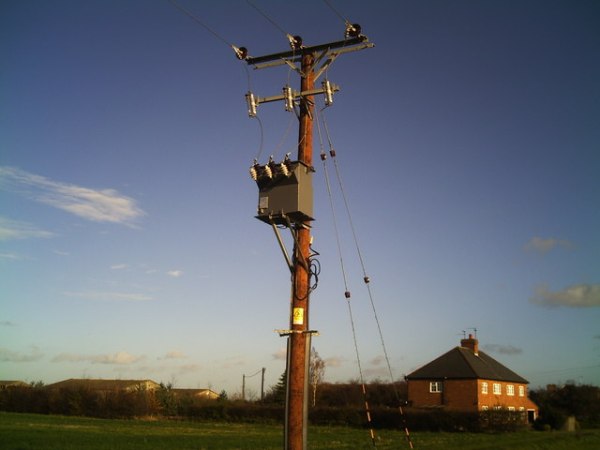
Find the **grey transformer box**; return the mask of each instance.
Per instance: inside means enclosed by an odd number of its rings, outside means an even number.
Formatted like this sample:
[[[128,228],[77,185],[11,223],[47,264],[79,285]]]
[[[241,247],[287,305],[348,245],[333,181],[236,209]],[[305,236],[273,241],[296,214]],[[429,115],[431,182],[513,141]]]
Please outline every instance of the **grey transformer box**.
[[[257,214],[256,218],[269,224],[286,225],[314,220],[313,216],[313,198],[312,175],[315,169],[299,161],[292,161],[287,157],[280,163],[276,163],[270,160],[268,164],[262,166],[256,163],[250,168],[251,175],[258,185],[259,191]]]

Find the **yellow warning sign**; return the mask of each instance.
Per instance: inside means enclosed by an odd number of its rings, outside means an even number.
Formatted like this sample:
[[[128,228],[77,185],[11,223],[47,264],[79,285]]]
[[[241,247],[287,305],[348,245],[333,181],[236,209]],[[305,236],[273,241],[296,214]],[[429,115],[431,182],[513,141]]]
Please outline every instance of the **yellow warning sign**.
[[[303,325],[304,323],[304,308],[294,308],[293,311],[293,325]]]

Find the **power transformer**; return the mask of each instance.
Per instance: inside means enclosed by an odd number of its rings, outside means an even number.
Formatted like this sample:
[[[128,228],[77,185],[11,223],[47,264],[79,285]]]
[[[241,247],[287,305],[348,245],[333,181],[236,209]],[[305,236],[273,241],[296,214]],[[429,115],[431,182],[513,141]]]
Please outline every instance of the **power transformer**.
[[[251,175],[258,185],[259,193],[257,212],[256,218],[269,224],[286,225],[314,220],[313,215],[313,197],[312,176],[314,169],[299,161],[292,161],[287,157],[280,163],[275,163],[271,160],[266,165],[262,166],[256,163],[250,168]]]

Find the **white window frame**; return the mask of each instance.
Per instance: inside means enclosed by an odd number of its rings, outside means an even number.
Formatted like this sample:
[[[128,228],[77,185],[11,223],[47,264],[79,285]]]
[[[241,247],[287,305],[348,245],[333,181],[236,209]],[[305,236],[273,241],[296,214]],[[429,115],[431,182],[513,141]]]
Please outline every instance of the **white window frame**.
[[[518,385],[519,396],[521,397],[525,397],[525,386],[520,385],[519,387]]]
[[[481,409],[483,410],[481,411],[488,411],[489,409],[490,408],[486,405],[482,405]]]
[[[502,385],[499,383],[493,383],[493,394],[496,395],[501,395],[502,393]]]
[[[429,385],[429,392],[432,393],[439,393],[443,392],[443,382],[441,381],[431,381]]]
[[[515,392],[514,387],[514,385],[507,385],[506,388],[506,395],[509,396],[514,396]]]
[[[481,393],[484,394],[488,394],[489,390],[488,382],[482,382],[481,385]]]

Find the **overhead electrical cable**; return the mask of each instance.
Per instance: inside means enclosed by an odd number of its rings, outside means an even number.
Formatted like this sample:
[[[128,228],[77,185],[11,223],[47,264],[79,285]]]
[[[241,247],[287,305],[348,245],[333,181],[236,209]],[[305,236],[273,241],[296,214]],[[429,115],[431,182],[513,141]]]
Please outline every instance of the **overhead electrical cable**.
[[[184,7],[175,0],[168,0],[173,6],[193,20],[220,41],[224,43],[234,51],[238,59],[242,60],[247,57],[247,49],[244,47],[238,47],[234,45],[227,40],[210,27],[195,14]],[[264,144],[264,128],[262,122],[259,117],[255,115],[254,117],[258,121],[260,133],[260,141],[259,148],[256,159],[258,159],[262,153]],[[247,79],[248,85],[248,91],[252,92],[252,84],[251,75],[248,66],[245,64],[243,65]]]

